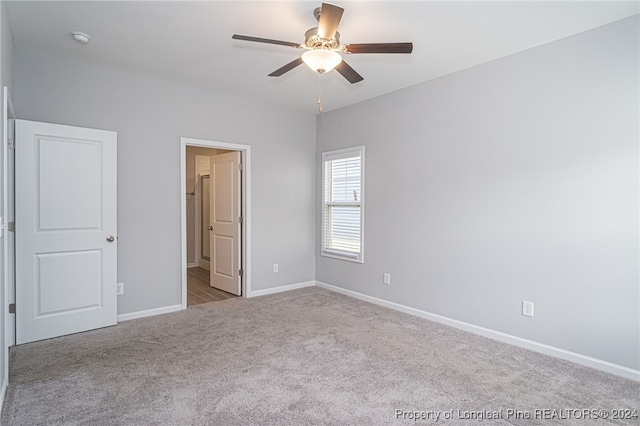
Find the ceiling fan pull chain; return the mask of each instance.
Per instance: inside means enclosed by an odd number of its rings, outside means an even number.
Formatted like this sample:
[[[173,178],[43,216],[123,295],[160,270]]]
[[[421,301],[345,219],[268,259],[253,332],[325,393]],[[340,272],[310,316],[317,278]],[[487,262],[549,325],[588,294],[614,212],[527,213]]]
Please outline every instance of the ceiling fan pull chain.
[[[319,113],[323,113],[322,104],[321,98],[322,96],[321,79],[322,75],[320,74],[318,74],[318,92],[317,103],[319,106]]]

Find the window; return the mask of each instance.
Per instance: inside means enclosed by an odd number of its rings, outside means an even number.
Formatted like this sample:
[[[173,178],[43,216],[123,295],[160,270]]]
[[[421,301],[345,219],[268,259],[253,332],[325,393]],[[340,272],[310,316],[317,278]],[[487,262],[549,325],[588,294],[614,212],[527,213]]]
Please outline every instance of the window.
[[[363,205],[364,183],[364,146],[322,153],[323,171],[322,238],[322,255],[363,263]]]

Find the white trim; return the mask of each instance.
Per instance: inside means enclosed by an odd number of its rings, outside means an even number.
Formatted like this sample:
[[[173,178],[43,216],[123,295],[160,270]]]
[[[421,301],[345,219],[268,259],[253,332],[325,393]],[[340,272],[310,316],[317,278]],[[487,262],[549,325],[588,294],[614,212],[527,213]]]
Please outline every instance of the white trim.
[[[307,281],[309,282],[304,282],[287,285],[281,286],[260,290],[253,291],[248,294],[246,298],[251,298],[256,297],[283,292],[294,290],[307,287],[311,287],[316,285],[316,281]]]
[[[165,307],[146,310],[130,313],[118,315],[118,322],[121,322],[141,318],[154,316],[169,313],[184,310],[181,304],[176,305],[168,306]]]
[[[347,158],[353,157],[353,152],[358,152],[360,153],[364,151],[364,145],[360,145],[352,147],[322,152],[322,161],[332,161]]]
[[[186,146],[193,146],[240,151],[243,165],[242,182],[243,229],[242,240],[242,261],[241,268],[244,272],[242,283],[242,294],[244,298],[251,293],[251,224],[252,220],[251,209],[251,145],[212,141],[182,137],[180,137],[180,171],[181,189],[180,193],[181,213],[181,253],[182,309],[187,309],[187,266],[186,216],[186,174]]]
[[[361,145],[353,147],[323,152],[321,156],[321,216],[320,255],[326,257],[357,263],[364,263],[364,228],[365,196],[365,146]],[[325,226],[326,222],[325,217],[326,206],[333,203],[326,203],[325,198],[326,168],[325,163],[331,161],[353,157],[360,156],[361,165],[360,172],[360,199],[359,203],[360,211],[360,249],[358,253],[354,253],[325,250]]]
[[[180,158],[180,210],[181,220],[180,218],[181,234],[181,308],[186,310],[187,292],[186,288],[187,276],[187,241],[186,218],[186,144],[181,137]]]
[[[640,371],[566,350],[522,338],[439,315],[406,306],[328,284],[316,280],[316,285],[322,288],[405,313],[430,320],[498,341],[579,364],[633,380],[640,381]]]
[[[5,376],[1,386],[0,389],[0,412],[2,412],[3,404],[8,386],[8,378],[9,377]]]
[[[10,253],[15,251],[14,247],[10,247],[9,242],[11,240],[8,229],[8,223],[12,219],[9,213],[9,201],[8,156],[9,152],[8,145],[9,141],[8,126],[8,117],[15,118],[15,110],[7,86],[2,86],[3,107],[2,116],[2,130],[3,174],[3,195],[2,226],[3,264],[2,289],[4,302],[1,310],[4,322],[4,340],[0,343],[2,352],[4,356],[4,363],[1,367],[3,371],[3,375],[4,379],[0,393],[0,411],[1,409],[5,391],[8,384],[9,368],[9,347],[15,345],[16,336],[14,326],[15,322],[8,310],[8,305],[15,302],[15,272],[13,263],[9,261]]]
[[[189,263],[187,264],[187,268],[190,268],[199,267],[199,263],[195,262],[196,263]]]

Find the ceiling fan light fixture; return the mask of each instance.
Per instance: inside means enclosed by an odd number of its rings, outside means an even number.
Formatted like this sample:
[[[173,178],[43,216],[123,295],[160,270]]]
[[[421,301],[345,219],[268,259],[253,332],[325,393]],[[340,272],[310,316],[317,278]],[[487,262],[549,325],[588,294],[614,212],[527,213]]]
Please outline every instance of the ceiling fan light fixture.
[[[342,61],[342,57],[336,52],[332,50],[322,49],[312,49],[314,50],[309,50],[302,55],[303,62],[313,70],[321,74],[332,70]]]

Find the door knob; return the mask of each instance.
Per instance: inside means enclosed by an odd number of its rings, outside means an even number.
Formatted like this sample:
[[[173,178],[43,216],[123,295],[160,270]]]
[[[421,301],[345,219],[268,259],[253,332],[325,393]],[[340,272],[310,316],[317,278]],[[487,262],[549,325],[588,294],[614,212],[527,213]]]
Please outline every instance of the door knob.
[[[213,226],[209,226],[207,229],[211,231],[213,230]]]
[[[110,235],[106,238],[107,242],[112,242],[114,241],[114,237]]]

